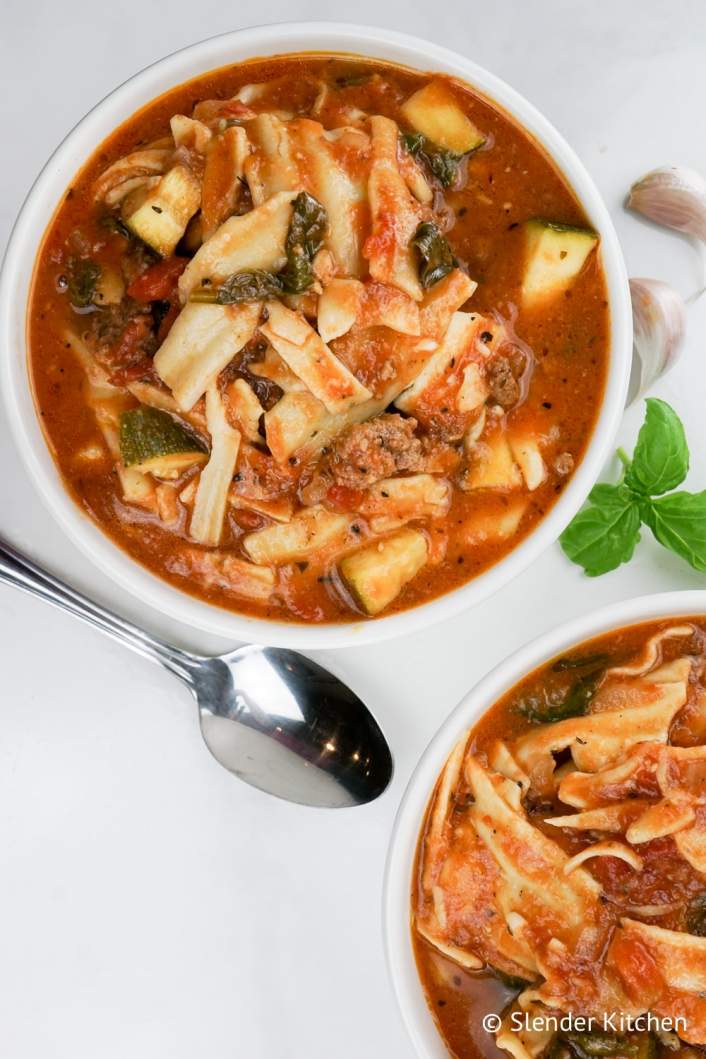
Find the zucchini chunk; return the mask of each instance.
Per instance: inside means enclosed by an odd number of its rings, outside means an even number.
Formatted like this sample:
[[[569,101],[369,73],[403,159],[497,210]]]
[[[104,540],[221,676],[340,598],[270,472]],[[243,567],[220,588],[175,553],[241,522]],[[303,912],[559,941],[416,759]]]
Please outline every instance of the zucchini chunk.
[[[139,197],[139,204],[136,208],[127,210],[124,219],[126,226],[137,236],[163,257],[168,257],[174,253],[177,244],[184,234],[189,221],[199,207],[201,194],[199,181],[187,167],[178,165],[169,170],[159,181],[157,185]],[[130,200],[126,200],[127,207]]]
[[[308,559],[314,554],[342,547],[348,538],[351,522],[348,517],[331,512],[319,505],[301,510],[289,523],[270,526],[250,534],[243,541],[244,549],[250,558],[259,565],[277,564]]]
[[[524,307],[532,307],[561,294],[569,288],[584,266],[587,259],[598,243],[599,237],[595,232],[539,219],[533,219],[524,223],[526,246],[526,257],[522,290],[522,303]]]
[[[189,466],[206,463],[207,455],[203,442],[187,430],[166,411],[144,405],[124,412],[120,415],[120,454],[124,466],[143,472],[148,472],[162,478],[176,477]]]
[[[402,530],[383,540],[374,543],[343,559],[339,568],[344,581],[355,599],[366,613],[372,616],[378,614],[396,598],[404,587],[419,571],[428,559],[428,547],[425,535],[416,529]]]
[[[462,111],[448,87],[443,81],[433,81],[413,94],[402,106],[401,111],[410,125],[434,144],[460,156],[476,149],[485,142],[485,137]]]

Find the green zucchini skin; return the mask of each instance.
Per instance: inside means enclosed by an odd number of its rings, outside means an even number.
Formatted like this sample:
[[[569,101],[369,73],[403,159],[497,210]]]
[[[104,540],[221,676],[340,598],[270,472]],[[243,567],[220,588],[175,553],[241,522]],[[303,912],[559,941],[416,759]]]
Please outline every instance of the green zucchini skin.
[[[568,289],[582,270],[589,256],[599,242],[599,236],[595,231],[536,218],[524,222],[526,253],[525,269],[522,287],[522,302],[525,307],[541,305]]]
[[[163,469],[174,470],[199,462],[206,462],[207,450],[203,442],[165,411],[157,408],[142,405],[137,408],[123,412],[120,417],[120,449],[122,461],[125,466],[159,474]]]

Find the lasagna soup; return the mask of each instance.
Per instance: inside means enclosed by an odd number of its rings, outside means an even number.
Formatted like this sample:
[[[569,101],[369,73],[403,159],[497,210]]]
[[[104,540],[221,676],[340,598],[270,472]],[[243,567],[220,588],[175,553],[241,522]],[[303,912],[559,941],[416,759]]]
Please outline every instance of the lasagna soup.
[[[610,324],[598,240],[566,180],[539,146],[500,109],[452,78],[351,58],[302,55],[255,61],[213,72],[167,93],[136,114],[95,151],[62,200],[39,253],[29,311],[31,365],[36,401],[50,446],[74,500],[131,556],[173,584],[209,601],[260,617],[331,623],[374,616],[420,604],[475,577],[511,550],[548,511],[582,457],[602,399]]]
[[[650,1059],[680,1051],[695,1058],[706,1039],[706,621],[704,616],[639,625],[591,641],[537,670],[490,709],[452,751],[432,798],[419,845],[413,885],[413,941],[428,1002],[451,1054],[460,1059],[539,1059],[586,1059],[598,1056]],[[498,1016],[496,1034],[485,1033],[481,1020],[489,1012]]]

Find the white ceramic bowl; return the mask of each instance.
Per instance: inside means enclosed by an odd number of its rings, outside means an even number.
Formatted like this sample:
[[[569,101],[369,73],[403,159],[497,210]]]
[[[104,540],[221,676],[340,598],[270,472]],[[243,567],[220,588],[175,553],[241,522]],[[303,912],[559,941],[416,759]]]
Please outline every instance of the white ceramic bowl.
[[[610,450],[624,406],[630,368],[632,339],[630,302],[626,274],[616,234],[603,201],[579,159],[545,118],[506,84],[464,57],[422,40],[381,29],[342,24],[301,22],[252,28],[212,38],[164,58],[124,83],[90,111],[56,150],[32,187],[17,221],[8,246],[0,282],[0,379],[8,415],[21,456],[47,506],[73,541],[101,569],[138,598],[169,615],[202,630],[238,639],[291,647],[324,648],[376,642],[422,628],[477,604],[517,575],[556,539],[583,502]],[[465,586],[415,609],[373,621],[340,625],[306,626],[248,618],[197,600],[153,575],[123,552],[74,503],[65,490],[38,423],[28,380],[25,337],[25,314],[34,261],[40,242],[59,200],[78,169],[113,129],[146,103],[171,88],[206,71],[254,57],[299,51],[352,53],[454,75],[501,105],[544,146],[572,185],[594,228],[601,233],[603,262],[608,284],[612,324],[610,367],[605,396],[593,437],[585,456],[559,501],[533,532],[508,557]]]
[[[417,972],[411,941],[410,906],[413,867],[418,839],[427,805],[439,775],[454,745],[500,697],[525,676],[550,659],[602,633],[647,621],[679,616],[706,614],[706,590],[693,590],[640,597],[614,604],[584,616],[543,635],[521,648],[497,666],[470,691],[451,714],[426,749],[412,775],[399,808],[391,837],[385,874],[383,902],[383,929],[388,969],[402,1018],[420,1059],[450,1059],[427,1004]]]

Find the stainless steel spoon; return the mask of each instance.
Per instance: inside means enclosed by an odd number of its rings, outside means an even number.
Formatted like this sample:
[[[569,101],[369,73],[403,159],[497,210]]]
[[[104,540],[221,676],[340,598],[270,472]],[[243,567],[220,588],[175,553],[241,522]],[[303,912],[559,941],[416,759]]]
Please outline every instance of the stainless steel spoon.
[[[74,615],[147,658],[159,663],[184,682],[197,700],[202,735],[213,756],[234,775],[257,788],[292,802],[320,807],[342,807],[366,804],[382,794],[392,777],[393,765],[390,750],[378,724],[362,701],[336,677],[312,661],[290,650],[249,645],[217,657],[203,657],[177,648],[153,636],[97,604],[46,571],[8,545],[0,542],[0,581],[22,589]]]

